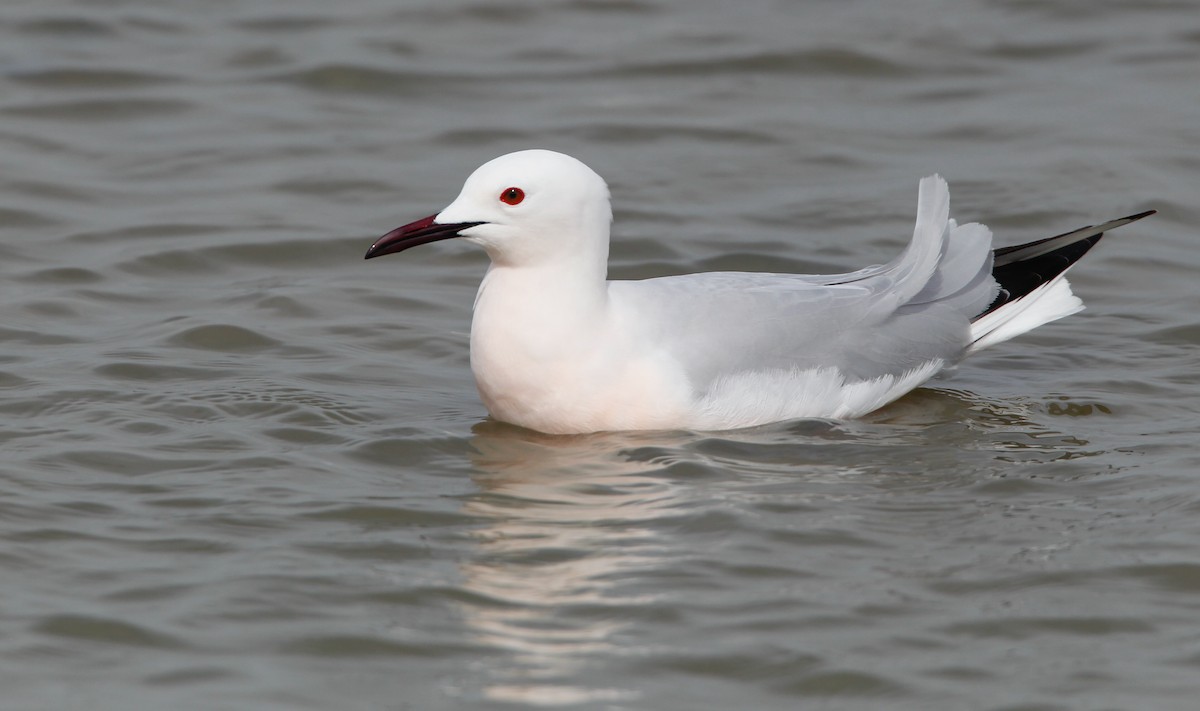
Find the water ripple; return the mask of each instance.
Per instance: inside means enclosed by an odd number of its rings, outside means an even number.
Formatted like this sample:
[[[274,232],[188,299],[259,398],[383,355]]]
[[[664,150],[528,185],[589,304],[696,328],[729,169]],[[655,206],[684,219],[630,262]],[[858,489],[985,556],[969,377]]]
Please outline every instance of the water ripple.
[[[628,0],[545,3],[244,3],[217,14],[205,3],[63,3],[8,3],[0,26],[1,282],[6,310],[0,332],[0,565],[0,672],[5,708],[531,708],[1192,709],[1196,692],[1197,497],[1195,318],[1196,129],[1194,3],[982,1],[936,7],[728,3]],[[470,378],[468,322],[485,255],[449,242],[376,263],[360,259],[374,236],[449,202],[468,171],[487,157],[536,144],[580,155],[611,180],[616,212],[612,273],[624,279],[715,269],[835,272],[894,255],[909,234],[916,177],[936,171],[951,177],[956,216],[987,222],[1006,245],[1153,206],[1161,213],[1129,236],[1107,238],[1071,282],[1090,310],[972,359],[951,382],[937,382],[856,423],[806,419],[733,433],[657,432],[548,437],[488,420]]]

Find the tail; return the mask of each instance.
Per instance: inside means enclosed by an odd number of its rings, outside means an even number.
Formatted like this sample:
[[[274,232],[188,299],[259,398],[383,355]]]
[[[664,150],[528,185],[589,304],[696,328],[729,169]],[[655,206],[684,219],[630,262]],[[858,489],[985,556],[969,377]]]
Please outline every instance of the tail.
[[[992,275],[1000,286],[1000,291],[989,307],[972,320],[970,345],[967,354],[1010,339],[1044,324],[1082,310],[1084,305],[1071,291],[1064,274],[1099,241],[1105,232],[1155,214],[1154,209],[1094,226],[1085,227],[1061,235],[1016,246],[995,249]]]

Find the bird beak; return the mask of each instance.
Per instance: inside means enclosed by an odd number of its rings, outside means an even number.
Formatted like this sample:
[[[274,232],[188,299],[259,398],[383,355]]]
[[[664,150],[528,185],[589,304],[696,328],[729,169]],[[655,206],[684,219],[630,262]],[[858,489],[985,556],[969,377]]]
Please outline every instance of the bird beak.
[[[439,224],[435,223],[436,215],[427,217],[399,227],[380,237],[369,249],[364,258],[369,259],[388,254],[400,252],[413,247],[433,242],[460,236],[460,232],[483,223],[474,222]]]

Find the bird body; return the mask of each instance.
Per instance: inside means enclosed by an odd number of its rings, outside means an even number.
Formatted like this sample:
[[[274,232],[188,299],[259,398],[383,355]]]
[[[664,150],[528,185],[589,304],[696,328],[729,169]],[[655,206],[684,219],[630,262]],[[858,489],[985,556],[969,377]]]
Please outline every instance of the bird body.
[[[713,272],[630,281],[606,280],[611,211],[605,182],[581,162],[562,154],[534,149],[499,157],[473,172],[457,199],[438,215],[396,229],[373,244],[367,258],[458,235],[483,246],[493,260],[477,294],[471,333],[471,365],[482,400],[494,418],[548,433],[659,429],[724,430],[804,417],[855,418],[886,405],[970,354],[1083,308],[1062,275],[1106,230],[1146,216],[1149,212],[1018,247],[993,251],[990,230],[976,223],[959,225],[950,217],[946,182],[936,175],[921,180],[915,233],[907,249],[892,262],[845,274],[815,275]]]

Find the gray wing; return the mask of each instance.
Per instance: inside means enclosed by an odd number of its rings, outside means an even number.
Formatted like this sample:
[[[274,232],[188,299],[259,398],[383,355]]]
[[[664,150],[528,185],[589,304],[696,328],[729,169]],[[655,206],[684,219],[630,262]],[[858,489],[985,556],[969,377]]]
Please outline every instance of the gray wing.
[[[839,275],[804,275],[722,272],[609,283],[610,303],[626,329],[644,343],[665,349],[700,390],[719,377],[742,372],[836,367],[852,380],[897,375],[939,358],[950,363],[960,358],[968,341],[970,317],[984,310],[997,291],[991,276],[991,233],[981,225],[957,225],[948,218],[948,190],[937,176],[922,180],[916,230],[907,251],[888,264]]]

